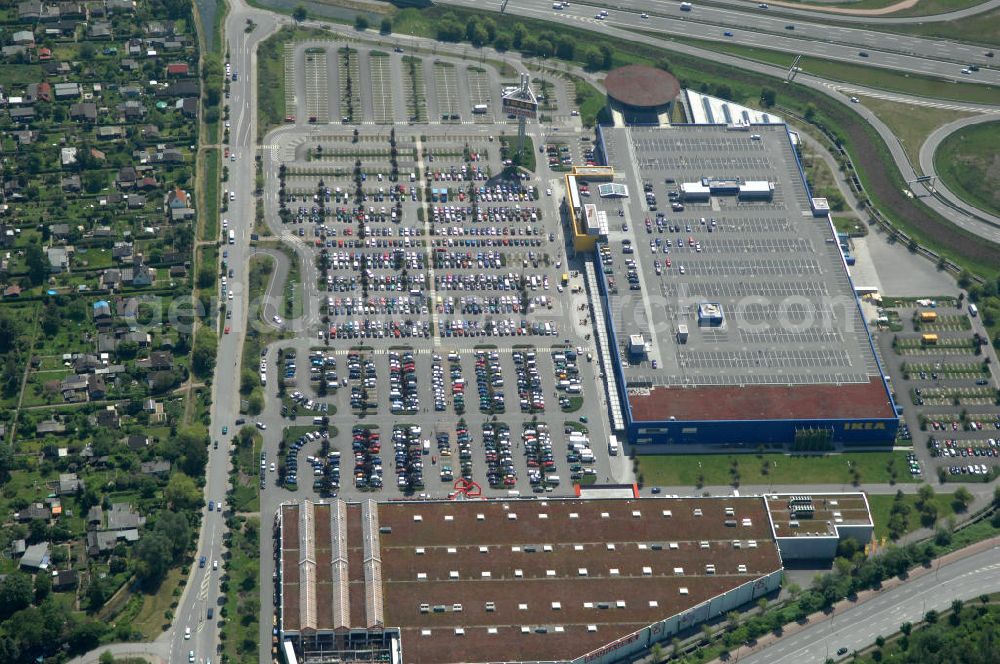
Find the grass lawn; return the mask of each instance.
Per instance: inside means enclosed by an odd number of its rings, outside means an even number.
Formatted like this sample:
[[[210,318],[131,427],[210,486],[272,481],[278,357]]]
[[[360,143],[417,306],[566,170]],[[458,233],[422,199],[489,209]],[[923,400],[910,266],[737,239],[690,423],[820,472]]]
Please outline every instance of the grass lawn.
[[[826,161],[814,152],[807,146],[801,146],[801,162],[813,197],[825,197],[833,211],[840,212],[848,209],[845,199],[836,181],[836,175]]]
[[[882,495],[869,495],[868,499],[875,526],[875,538],[880,539],[889,537],[887,526],[895,496],[890,494]],[[937,508],[939,522],[955,514],[952,505],[952,496],[947,493],[935,494],[933,503]],[[921,527],[920,514],[917,504],[918,496],[914,495],[906,495],[904,499],[906,504],[910,507],[906,532],[911,532]]]
[[[897,473],[896,482],[915,482],[908,472],[905,452],[854,452],[841,454],[792,456],[779,454],[648,455],[637,455],[639,465],[638,472],[644,484],[652,486],[696,486],[701,475],[702,485],[728,485],[734,480],[731,471],[734,461],[738,463],[739,482],[744,485],[799,484],[851,484],[853,478],[848,462],[859,469],[861,483],[888,483],[891,478],[888,463],[890,459]],[[762,473],[766,461],[767,473]]]
[[[169,570],[165,579],[155,595],[143,595],[142,604],[132,623],[133,627],[141,632],[146,640],[152,640],[161,633],[170,621],[166,619],[165,612],[171,608],[171,604],[179,597],[180,587],[183,580],[182,569],[176,567]]]
[[[232,507],[235,512],[259,512],[259,499],[258,480],[260,472],[259,461],[260,453],[263,443],[263,438],[257,431],[253,430],[252,445],[244,446],[237,443],[234,464],[238,474],[234,485]]]
[[[973,205],[994,213],[1000,213],[1000,154],[997,149],[1000,144],[1000,122],[991,122],[964,128],[948,136],[941,144],[935,156],[935,169],[943,181],[957,195]]]
[[[260,604],[259,595],[259,541],[260,519],[255,517],[244,519],[237,516],[231,530],[230,557],[226,562],[225,603],[217,617],[222,618],[223,656],[231,662],[247,662],[256,661],[259,637]]]
[[[959,66],[956,66],[956,79],[941,78],[921,75],[910,75],[896,71],[851,63],[804,56],[799,63],[802,71],[828,79],[852,84],[925,97],[936,100],[943,99],[990,104],[1000,104],[1000,89],[994,86],[960,82]],[[789,67],[797,54],[729,43],[672,36],[673,41],[689,44],[715,52],[726,53],[782,67]],[[661,32],[645,31],[649,34],[662,36]]]
[[[919,167],[919,150],[926,138],[936,129],[946,123],[967,117],[973,114],[908,104],[861,96],[862,103],[887,125],[892,132],[899,138],[911,164],[918,173],[923,173]]]
[[[580,78],[572,77],[575,88],[575,102],[580,113],[581,119],[585,127],[592,127],[597,123],[598,117],[605,108],[606,102],[606,96],[596,89],[594,86]]]
[[[205,199],[201,204],[202,213],[199,217],[202,221],[199,235],[200,239],[210,241],[218,238],[219,228],[219,215],[220,195],[219,190],[220,180],[219,175],[220,171],[219,164],[220,154],[217,148],[209,148],[204,151],[203,159],[204,185],[203,190]]]
[[[534,172],[536,167],[535,152],[533,141],[531,136],[525,135],[523,151],[519,154],[517,151],[518,145],[518,139],[516,133],[510,136],[500,136],[501,156],[505,160],[509,159],[513,161],[516,166],[519,166],[529,171]]]

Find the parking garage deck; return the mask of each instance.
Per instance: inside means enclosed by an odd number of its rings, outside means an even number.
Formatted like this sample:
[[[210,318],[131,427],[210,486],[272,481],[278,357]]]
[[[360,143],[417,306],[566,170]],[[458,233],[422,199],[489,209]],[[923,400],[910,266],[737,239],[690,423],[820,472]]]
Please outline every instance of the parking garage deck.
[[[606,158],[631,195],[615,201],[623,213],[611,215],[606,247],[598,254],[628,402],[634,421],[893,418],[894,412],[829,219],[815,215],[785,125],[760,125],[737,131],[723,126],[682,126],[665,129],[640,127],[601,129]],[[678,191],[687,183],[710,182],[714,193],[703,201],[689,201]],[[764,182],[773,188],[773,195],[747,199],[737,192],[746,184]],[[643,189],[655,196],[653,211]],[[641,336],[641,346],[628,342]]]
[[[406,662],[543,661],[572,660],[654,623],[749,584],[763,595],[762,579],[774,580],[782,567],[762,498],[726,498],[694,499],[656,498],[637,499],[580,499],[398,502],[370,504],[378,511],[376,536],[382,569],[380,590],[385,609],[385,627],[399,628]],[[283,506],[282,519],[292,527],[283,532],[282,576],[300,583],[297,547],[311,535],[297,530],[305,504]],[[361,567],[361,505],[349,504],[346,509],[347,546],[352,589],[366,584]],[[297,610],[286,605],[301,595],[289,594],[287,584],[282,627],[287,637]],[[351,619],[364,619],[351,592]]]

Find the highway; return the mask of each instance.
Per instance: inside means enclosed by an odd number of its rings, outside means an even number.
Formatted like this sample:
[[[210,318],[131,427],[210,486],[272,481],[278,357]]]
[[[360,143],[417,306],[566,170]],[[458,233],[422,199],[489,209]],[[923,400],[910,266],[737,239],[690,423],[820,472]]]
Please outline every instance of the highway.
[[[786,3],[779,0],[770,3],[772,10],[791,16],[818,19],[828,18],[837,22],[894,25],[916,25],[928,23],[952,21],[988,12],[1000,7],[1000,0],[990,0],[961,9],[925,16],[908,16],[880,15],[871,10],[859,10],[848,7],[825,7],[820,5],[804,6],[800,4]],[[717,6],[727,6],[737,10],[752,7],[758,3],[754,0],[711,0],[711,4]]]
[[[887,33],[877,30],[825,24],[821,22],[793,19],[744,3],[744,12],[696,4],[690,11],[682,11],[678,2],[647,2],[643,0],[619,0],[613,5],[609,3],[584,4],[576,2],[561,10],[553,10],[551,0],[511,0],[504,13],[549,20],[561,20],[619,27],[623,29],[661,32],[666,35],[728,42],[796,54],[803,54],[873,67],[885,68],[966,82],[1000,84],[1000,70],[988,67],[997,59],[986,56],[988,48],[942,40]],[[484,4],[473,0],[442,0],[441,4],[450,4],[482,9]],[[980,71],[962,75],[961,70],[969,64],[981,65]],[[595,15],[603,8],[610,12],[604,20],[598,20]],[[500,2],[490,2],[485,7],[499,10]],[[640,18],[643,12],[648,12],[648,19]]]
[[[968,600],[1000,589],[1000,545],[950,563],[936,562],[932,569],[864,602],[836,610],[830,619],[813,622],[804,628],[779,639],[772,645],[738,657],[738,661],[748,664],[820,664],[830,657],[837,659],[836,652],[841,648],[848,648],[847,652],[863,649],[873,643],[878,636],[888,636],[898,631],[900,625],[905,622],[918,623],[927,611],[947,609],[953,600]]]

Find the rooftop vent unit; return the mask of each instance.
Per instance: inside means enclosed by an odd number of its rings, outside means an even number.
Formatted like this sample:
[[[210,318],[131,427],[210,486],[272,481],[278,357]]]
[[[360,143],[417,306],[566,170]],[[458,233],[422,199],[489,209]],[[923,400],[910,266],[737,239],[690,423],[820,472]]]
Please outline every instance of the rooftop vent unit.
[[[494,602],[492,601],[489,601],[485,602],[485,610],[488,612],[494,612],[496,608]]]

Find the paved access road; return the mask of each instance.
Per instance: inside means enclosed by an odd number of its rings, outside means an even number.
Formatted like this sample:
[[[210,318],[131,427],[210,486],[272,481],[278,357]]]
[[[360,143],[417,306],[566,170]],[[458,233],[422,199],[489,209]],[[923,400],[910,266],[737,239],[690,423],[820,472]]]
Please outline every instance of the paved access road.
[[[966,600],[1000,589],[1000,546],[995,545],[986,550],[950,563],[937,562],[932,570],[864,602],[835,611],[831,619],[813,623],[804,628],[778,640],[774,644],[739,658],[745,664],[799,664],[822,663],[829,657],[836,657],[837,650],[846,647],[850,652],[868,647],[879,635],[886,636],[895,633],[903,622],[919,622],[927,611],[947,609],[953,600]]]

